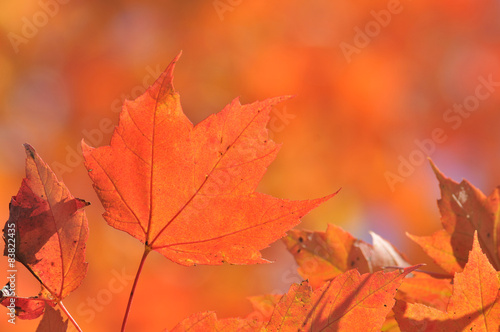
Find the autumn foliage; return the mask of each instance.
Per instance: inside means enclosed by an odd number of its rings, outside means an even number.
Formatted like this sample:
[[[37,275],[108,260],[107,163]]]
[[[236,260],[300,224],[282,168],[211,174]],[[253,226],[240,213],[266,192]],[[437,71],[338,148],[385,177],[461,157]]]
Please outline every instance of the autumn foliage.
[[[442,273],[428,272],[420,262],[412,262],[391,243],[372,232],[372,245],[329,223],[324,233],[293,229],[304,215],[337,194],[310,200],[279,199],[256,191],[257,185],[278,152],[279,146],[270,139],[266,127],[272,106],[289,97],[274,98],[244,106],[236,99],[218,113],[193,126],[181,109],[179,96],[173,87],[173,71],[178,57],[143,95],[124,104],[109,146],[93,148],[82,142],[85,165],[96,192],[105,210],[103,217],[111,227],[126,232],[141,242],[144,249],[123,318],[122,331],[126,331],[129,312],[134,310],[133,299],[147,257],[154,250],[174,262],[185,266],[204,265],[267,263],[260,251],[281,238],[298,265],[298,271],[305,280],[299,284],[293,283],[286,294],[270,294],[249,298],[254,309],[244,318],[218,318],[215,312],[199,312],[180,320],[172,331],[284,331],[498,331],[500,324],[500,248],[499,193],[497,189],[488,197],[466,181],[457,183],[446,177],[430,162],[439,183],[441,198],[438,202],[443,229],[430,236],[408,235],[443,269]],[[69,325],[80,328],[62,301],[83,282],[87,272],[85,253],[89,226],[83,208],[90,203],[74,197],[30,145],[26,144],[26,175],[17,194],[10,203],[10,217],[4,226],[5,254],[10,262],[21,262],[40,284],[40,292],[28,298],[18,297],[8,283],[2,290],[1,304],[21,319],[33,319],[43,315],[37,331],[66,331]],[[158,290],[158,297],[168,301],[168,295]]]
[[[236,99],[218,114],[213,115],[194,127],[182,112],[179,97],[174,89],[172,81],[176,58],[150,89],[135,101],[126,103],[120,116],[120,125],[115,129],[110,146],[93,149],[83,142],[85,164],[100,199],[106,210],[104,217],[112,227],[125,231],[145,244],[147,250],[156,250],[173,261],[184,265],[233,263],[238,264],[264,263],[258,250],[284,236],[285,232],[297,224],[302,216],[332,196],[310,201],[290,201],[255,192],[255,188],[279,150],[279,146],[267,137],[266,125],[272,105],[284,98],[278,98],[243,106]]]

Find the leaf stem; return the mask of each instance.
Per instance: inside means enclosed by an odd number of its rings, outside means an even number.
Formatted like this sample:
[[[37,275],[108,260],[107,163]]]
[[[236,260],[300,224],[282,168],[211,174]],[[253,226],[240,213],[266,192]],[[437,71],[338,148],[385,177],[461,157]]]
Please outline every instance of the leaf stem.
[[[121,330],[121,332],[124,332],[127,320],[130,310],[133,297],[138,281],[140,275],[146,259],[147,255],[151,252],[151,248],[149,246],[145,246],[145,249],[138,268],[132,288],[130,294],[127,306],[123,320]]]
[[[76,331],[82,332],[82,330],[74,319],[64,305],[62,301],[61,300],[58,304],[60,308],[66,315],[71,322],[75,327],[78,330]]]

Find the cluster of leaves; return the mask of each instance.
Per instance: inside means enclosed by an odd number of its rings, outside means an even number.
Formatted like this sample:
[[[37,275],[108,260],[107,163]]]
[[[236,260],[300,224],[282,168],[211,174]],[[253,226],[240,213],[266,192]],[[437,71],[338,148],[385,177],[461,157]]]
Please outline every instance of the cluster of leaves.
[[[428,237],[408,236],[422,247],[425,252],[446,272],[442,274],[419,271],[419,265],[411,267],[406,257],[388,242],[372,232],[373,246],[356,238],[335,225],[328,225],[326,232],[315,232],[300,230],[291,230],[283,240],[298,264],[298,273],[309,282],[292,286],[287,294],[254,297],[250,299],[255,311],[244,319],[217,319],[214,313],[197,314],[180,323],[173,331],[200,330],[289,331],[462,331],[500,331],[500,272],[497,263],[500,256],[500,211],[497,188],[488,198],[466,181],[458,183],[446,177],[431,163],[440,185],[442,198],[438,202],[442,218],[443,229]],[[398,266],[399,271],[384,273],[387,269]]]
[[[268,138],[266,127],[272,105],[286,98],[276,98],[243,106],[236,100],[194,127],[184,114],[172,83],[176,58],[146,93],[135,100],[126,102],[109,146],[94,149],[82,142],[85,164],[96,191],[105,209],[104,217],[108,224],[133,236],[144,244],[144,253],[134,282],[122,325],[124,331],[136,285],[148,254],[154,250],[177,263],[189,266],[197,264],[245,264],[264,263],[260,250],[286,235],[284,242],[297,261],[300,274],[309,281],[292,285],[286,294],[250,297],[254,311],[244,318],[218,319],[213,312],[198,313],[180,322],[172,331],[373,331],[377,330],[394,331],[461,330],[498,331],[500,319],[499,274],[500,231],[498,189],[488,198],[466,181],[458,184],[447,178],[433,165],[441,187],[442,198],[439,203],[444,229],[429,237],[411,237],[447,272],[442,275],[424,273],[386,240],[372,232],[373,245],[360,241],[333,224],[324,232],[290,230],[307,213],[336,194],[313,200],[295,201],[275,198],[255,191],[257,185],[280,148]],[[30,145],[26,145],[26,176],[17,195],[11,201],[9,219],[4,227],[5,255],[23,264],[40,281],[41,291],[37,296],[26,298],[16,297],[7,283],[0,301],[7,308],[15,302],[15,314],[22,319],[32,319],[44,314],[37,331],[66,331],[68,323],[54,307],[59,307],[76,327],[80,329],[62,303],[63,299],[79,286],[86,274],[85,247],[88,234],[88,224],[83,208],[89,203],[73,197]]]

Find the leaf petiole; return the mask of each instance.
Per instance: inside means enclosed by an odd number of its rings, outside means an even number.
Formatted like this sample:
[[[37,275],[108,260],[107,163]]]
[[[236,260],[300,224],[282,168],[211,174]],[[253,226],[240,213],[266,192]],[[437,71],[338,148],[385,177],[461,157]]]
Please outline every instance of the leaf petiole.
[[[130,310],[133,297],[138,281],[140,275],[145,262],[147,256],[151,251],[152,250],[149,246],[145,246],[145,249],[138,268],[130,294],[126,310],[124,316],[121,329],[121,332],[124,332],[126,324]]]
[[[73,325],[74,325],[78,332],[82,332],[82,330],[74,319],[66,308],[62,302],[61,300],[58,304],[60,308],[66,315]]]

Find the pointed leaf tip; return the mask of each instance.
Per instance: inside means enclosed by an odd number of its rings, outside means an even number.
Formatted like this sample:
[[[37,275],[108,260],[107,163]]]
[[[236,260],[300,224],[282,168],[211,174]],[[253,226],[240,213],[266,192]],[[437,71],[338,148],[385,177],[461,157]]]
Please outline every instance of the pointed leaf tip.
[[[276,98],[280,100],[277,102],[281,102],[289,100],[295,97],[295,95],[284,95]]]
[[[476,229],[474,232],[473,245],[471,251],[476,251],[478,250],[482,252],[478,237],[478,232]]]
[[[443,174],[435,164],[429,156],[428,158],[429,162],[432,169],[438,179],[439,180],[444,178],[444,176]]]
[[[25,149],[26,153],[27,156],[32,158],[33,160],[35,157],[36,153],[34,149],[30,144],[26,143],[23,144],[23,145]]]
[[[81,142],[80,142],[82,150],[83,155],[86,151],[89,151],[95,148],[89,145],[84,141],[86,140],[82,138]]]
[[[91,203],[79,198],[75,198],[76,206],[77,204],[77,209],[80,209],[85,207],[91,205]]]
[[[168,92],[170,94],[175,92],[175,89],[173,85],[173,79],[174,75],[173,74],[175,67],[176,62],[177,62],[182,54],[181,50],[178,55],[173,59],[166,69],[163,75],[160,76],[158,80],[162,80],[161,83],[161,93],[162,95]]]

